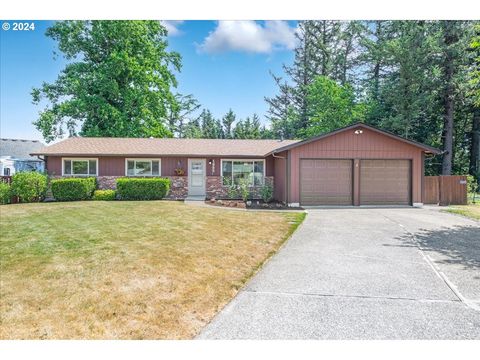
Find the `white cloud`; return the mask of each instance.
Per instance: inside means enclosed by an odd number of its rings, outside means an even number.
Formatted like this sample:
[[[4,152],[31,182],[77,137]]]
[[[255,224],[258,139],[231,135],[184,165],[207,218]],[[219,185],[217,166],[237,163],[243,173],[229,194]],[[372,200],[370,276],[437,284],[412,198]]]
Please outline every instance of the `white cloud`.
[[[294,49],[296,41],[295,34],[296,28],[290,27],[286,21],[265,21],[263,26],[255,21],[250,20],[240,21],[222,21],[218,22],[217,27],[211,32],[207,36],[199,47],[199,50],[209,53],[216,53],[230,51],[240,51],[258,53],[270,53],[274,50],[281,49]]]
[[[179,27],[184,21],[182,20],[161,20],[160,23],[167,29],[168,33],[169,36],[173,36],[181,34],[181,30],[180,32]]]

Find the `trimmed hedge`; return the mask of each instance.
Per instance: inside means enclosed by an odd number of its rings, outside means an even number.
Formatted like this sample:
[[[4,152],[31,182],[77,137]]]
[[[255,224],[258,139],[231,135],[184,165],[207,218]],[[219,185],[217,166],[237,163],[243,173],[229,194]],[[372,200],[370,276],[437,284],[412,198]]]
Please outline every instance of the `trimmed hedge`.
[[[32,171],[33,172],[21,172],[14,174],[12,178],[11,189],[11,194],[18,197],[20,202],[38,202],[43,200],[45,196],[47,189],[48,183],[47,176],[41,173]]]
[[[2,182],[0,182],[0,204],[9,204],[11,201],[11,195],[12,197],[11,191],[11,187],[9,184]]]
[[[122,200],[158,200],[164,198],[170,188],[170,180],[166,178],[120,178],[116,180],[117,193]]]
[[[95,191],[97,183],[96,182],[96,178],[91,177],[89,178],[70,178],[56,179],[51,181],[51,186],[53,197],[58,201],[67,201],[86,200],[91,199],[94,191]]]
[[[116,198],[116,191],[114,190],[95,190],[93,194],[93,200],[109,201],[117,199]]]

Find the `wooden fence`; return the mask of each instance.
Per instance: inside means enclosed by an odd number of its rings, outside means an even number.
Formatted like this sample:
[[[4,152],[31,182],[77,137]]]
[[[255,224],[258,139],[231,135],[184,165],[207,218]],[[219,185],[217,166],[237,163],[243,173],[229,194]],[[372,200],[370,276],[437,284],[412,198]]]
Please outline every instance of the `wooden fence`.
[[[448,176],[425,176],[424,187],[424,204],[438,204],[442,206],[451,205],[467,205],[467,177],[463,175],[452,175]]]

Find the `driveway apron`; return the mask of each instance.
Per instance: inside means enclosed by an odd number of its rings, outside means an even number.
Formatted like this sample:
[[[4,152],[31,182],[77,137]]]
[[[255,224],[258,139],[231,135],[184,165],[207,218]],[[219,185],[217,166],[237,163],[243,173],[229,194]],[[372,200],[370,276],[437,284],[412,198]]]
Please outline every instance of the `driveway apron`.
[[[359,208],[355,209],[311,209],[303,224],[287,243],[231,302],[214,319],[199,335],[201,339],[480,339],[480,227],[478,222],[453,215],[425,209],[404,208],[390,209]]]

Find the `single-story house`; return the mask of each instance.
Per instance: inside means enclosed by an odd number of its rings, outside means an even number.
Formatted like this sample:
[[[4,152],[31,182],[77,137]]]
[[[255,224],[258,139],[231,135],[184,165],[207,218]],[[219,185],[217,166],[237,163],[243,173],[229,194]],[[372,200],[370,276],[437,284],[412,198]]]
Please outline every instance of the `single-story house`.
[[[12,139],[0,138],[0,176],[11,176],[15,174],[15,172],[28,171],[35,171],[44,172],[44,162],[36,157],[30,155],[30,153],[37,151],[43,148],[44,144],[37,140]]]
[[[130,177],[160,176],[170,178],[172,182],[169,197],[178,199],[193,196],[212,198],[226,197],[228,185],[247,178],[255,195],[263,184],[273,185],[275,199],[293,206],[326,205],[421,205],[423,201],[424,156],[442,153],[437,149],[361,123],[357,123],[335,131],[305,140],[174,139],[142,138],[91,138],[73,137],[32,153],[44,157],[48,173],[53,177],[96,176],[100,188],[114,188],[116,177]]]

